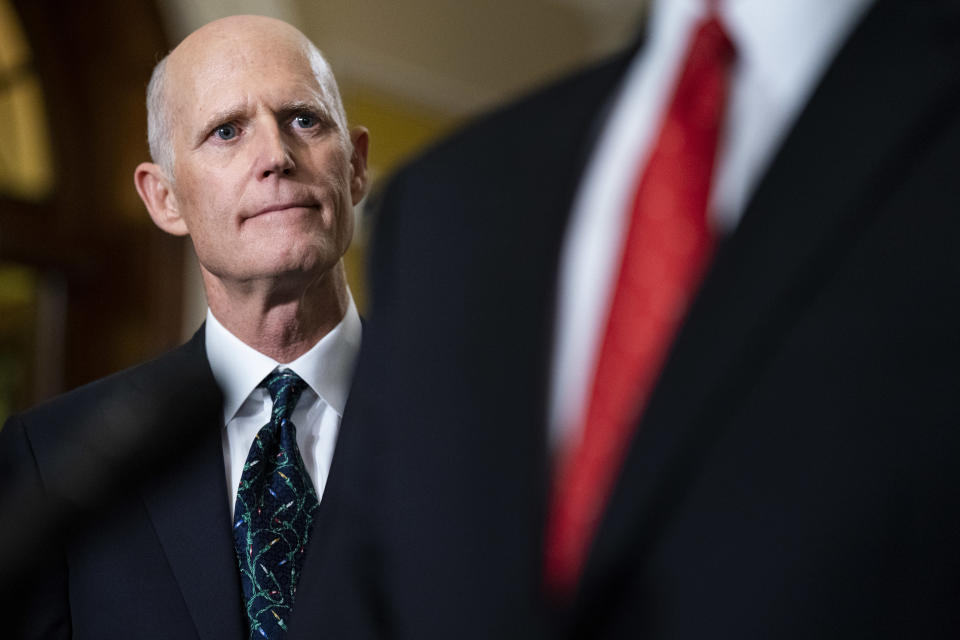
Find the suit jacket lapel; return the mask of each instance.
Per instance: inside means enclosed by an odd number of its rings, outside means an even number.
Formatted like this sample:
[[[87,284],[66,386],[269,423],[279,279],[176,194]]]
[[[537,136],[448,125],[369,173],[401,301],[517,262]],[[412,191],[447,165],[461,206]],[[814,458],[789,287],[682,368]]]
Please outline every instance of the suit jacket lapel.
[[[164,367],[141,380],[139,385],[143,394],[160,394],[163,404],[163,421],[169,430],[188,436],[180,444],[176,459],[143,490],[143,500],[200,637],[209,640],[245,636],[245,628],[237,565],[232,537],[220,433],[221,409],[220,394],[206,360],[201,329],[190,342],[164,361]]]
[[[935,138],[938,129],[955,117],[960,101],[960,79],[955,63],[960,55],[960,42],[954,36],[958,18],[947,4],[880,1],[869,13],[832,65],[756,192],[735,234],[722,246],[684,325],[629,451],[624,469],[594,544],[584,578],[583,598],[603,592],[598,584],[622,575],[625,559],[640,557],[684,492],[732,411],[793,321],[798,318],[862,231],[871,225],[887,197],[910,170],[910,160]]]
[[[492,332],[509,345],[503,350],[486,350],[494,362],[480,364],[481,370],[496,370],[504,418],[490,439],[488,451],[489,468],[499,468],[492,480],[502,483],[501,492],[529,495],[530,501],[516,500],[517,510],[505,515],[503,502],[496,504],[497,511],[483,515],[478,530],[489,532],[495,522],[505,529],[483,541],[496,539],[515,546],[518,533],[530,533],[522,523],[535,523],[536,532],[521,541],[533,567],[529,593],[539,594],[542,588],[541,549],[553,472],[547,434],[547,408],[554,341],[558,266],[571,209],[582,175],[621,82],[640,43],[640,39],[626,52],[582,76],[576,88],[563,87],[577,98],[547,96],[538,111],[555,119],[541,122],[542,130],[531,126],[524,133],[531,134],[525,143],[537,155],[520,163],[524,166],[511,172],[519,182],[508,186],[507,192],[529,197],[515,202],[515,223],[523,253],[503,262],[509,265],[525,265],[511,280],[523,282],[523,286],[499,286],[496,300],[489,301],[488,308],[499,305],[510,312],[509,323],[501,330]],[[512,465],[504,456],[504,441],[509,441],[512,458],[521,462]],[[538,312],[516,314],[513,310],[526,308]],[[509,555],[488,546],[491,555]],[[485,483],[491,482],[491,476],[477,475]],[[538,171],[528,172],[530,166],[538,166]]]

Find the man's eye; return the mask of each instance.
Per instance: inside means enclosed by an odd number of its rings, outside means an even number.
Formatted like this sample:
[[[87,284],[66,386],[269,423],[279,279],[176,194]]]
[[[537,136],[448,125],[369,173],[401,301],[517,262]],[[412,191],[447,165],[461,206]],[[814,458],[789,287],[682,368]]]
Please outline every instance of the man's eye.
[[[294,122],[299,128],[306,129],[314,127],[318,121],[316,117],[312,115],[308,114],[302,114],[294,117]]]
[[[237,127],[232,124],[225,124],[218,127],[214,130],[214,135],[222,140],[229,140],[234,138],[238,135]]]

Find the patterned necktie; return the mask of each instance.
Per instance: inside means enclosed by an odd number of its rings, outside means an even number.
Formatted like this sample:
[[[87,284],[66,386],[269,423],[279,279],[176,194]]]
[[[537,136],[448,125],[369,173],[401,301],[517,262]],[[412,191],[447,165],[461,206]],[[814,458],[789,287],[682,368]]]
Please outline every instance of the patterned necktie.
[[[314,515],[320,503],[296,443],[296,429],[290,418],[306,383],[290,370],[275,370],[260,384],[268,389],[273,402],[270,422],[261,429],[254,440],[242,472],[235,509],[234,535],[251,638],[282,639],[285,635]]]
[[[713,167],[726,98],[728,74],[734,55],[733,48],[716,17],[710,16],[697,25],[682,72],[635,193],[622,260],[583,422],[581,441],[564,452],[558,466],[547,530],[545,568],[547,586],[554,592],[568,597],[576,586],[599,520],[611,493],[635,427],[652,390],[670,346],[712,252],[713,237],[706,216]]]

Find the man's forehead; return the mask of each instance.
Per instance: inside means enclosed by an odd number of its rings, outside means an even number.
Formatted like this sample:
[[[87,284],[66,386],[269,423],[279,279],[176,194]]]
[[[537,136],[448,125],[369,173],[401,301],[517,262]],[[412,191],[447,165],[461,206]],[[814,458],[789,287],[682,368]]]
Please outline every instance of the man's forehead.
[[[319,90],[320,84],[310,62],[309,43],[301,33],[285,23],[271,19],[252,16],[236,16],[206,25],[189,36],[171,53],[168,62],[168,86],[170,93],[191,101],[211,89],[221,90],[234,84],[265,77],[269,78],[279,71],[286,79],[295,79],[298,85],[311,86]]]
[[[171,53],[171,58],[182,57],[189,60],[223,48],[239,51],[256,49],[273,50],[289,47],[296,49],[303,47],[308,41],[304,35],[292,26],[282,21],[261,16],[231,16],[207,24],[188,35]]]
[[[235,48],[218,51],[208,50],[209,55],[192,59],[192,64],[180,66],[172,75],[169,87],[170,97],[185,107],[202,111],[224,108],[224,104],[251,105],[263,103],[276,108],[291,102],[315,103],[319,108],[323,102],[323,88],[304,52],[281,51],[277,49],[260,51],[248,49],[238,53]]]

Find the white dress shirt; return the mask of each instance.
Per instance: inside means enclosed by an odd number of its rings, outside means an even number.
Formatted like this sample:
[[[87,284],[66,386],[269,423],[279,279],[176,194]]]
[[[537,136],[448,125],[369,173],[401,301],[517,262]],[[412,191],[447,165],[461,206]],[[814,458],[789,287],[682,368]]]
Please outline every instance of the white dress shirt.
[[[558,288],[557,325],[548,413],[552,446],[572,446],[577,441],[604,328],[629,219],[629,204],[639,171],[647,159],[678,78],[695,23],[708,12],[705,0],[671,0],[653,2],[646,40],[628,70],[584,174],[576,196],[561,258]],[[732,232],[762,174],[828,65],[872,0],[722,0],[716,2],[718,15],[735,47],[736,57],[731,77],[723,137],[720,142],[711,198],[711,220],[719,233]]]
[[[206,318],[205,335],[207,356],[215,379],[223,394],[223,415],[222,446],[228,492],[229,508],[232,517],[243,467],[256,434],[270,419],[272,403],[268,390],[256,387],[276,367],[291,369],[307,383],[292,415],[297,434],[297,444],[318,496],[322,498],[349,389],[350,382],[361,339],[361,322],[352,297],[348,292],[348,309],[341,322],[308,351],[291,363],[282,364],[248,346],[224,327],[208,309]]]

